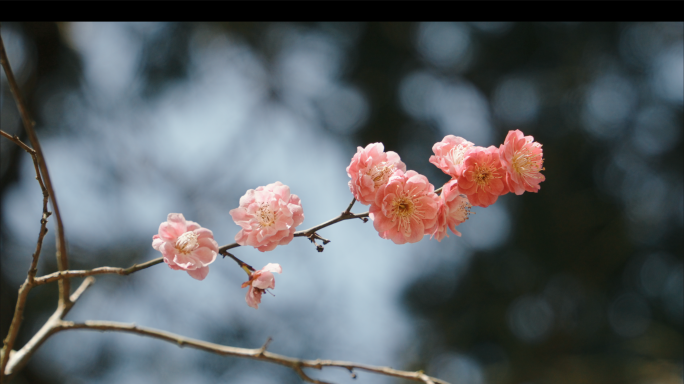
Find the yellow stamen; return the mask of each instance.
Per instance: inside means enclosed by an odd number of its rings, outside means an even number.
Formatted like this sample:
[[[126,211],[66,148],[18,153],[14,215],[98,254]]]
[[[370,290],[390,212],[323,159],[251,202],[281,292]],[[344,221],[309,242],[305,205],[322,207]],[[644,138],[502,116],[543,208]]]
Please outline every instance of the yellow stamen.
[[[501,176],[496,176],[496,171],[495,167],[494,167],[489,164],[483,166],[479,166],[476,162],[477,169],[475,173],[475,180],[477,184],[477,188],[482,188],[483,190],[485,186],[489,184],[491,180],[497,178],[501,178]]]

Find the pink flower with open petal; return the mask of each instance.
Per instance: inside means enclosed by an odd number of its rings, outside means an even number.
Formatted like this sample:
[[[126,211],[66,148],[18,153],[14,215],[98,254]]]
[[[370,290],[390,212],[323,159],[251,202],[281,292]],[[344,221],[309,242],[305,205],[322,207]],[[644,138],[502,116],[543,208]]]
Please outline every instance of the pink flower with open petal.
[[[381,185],[378,189],[374,203],[370,206],[369,215],[373,222],[375,228],[379,233],[380,237],[392,240],[395,244],[414,243],[420,241],[425,234],[430,234],[425,230],[432,228],[437,220],[437,214],[439,207],[439,198],[434,192],[434,186],[428,182],[426,177],[410,170],[405,173],[401,170],[396,170],[385,184]]]
[[[427,232],[431,233],[431,240],[434,236],[440,242],[445,236],[448,237],[447,228],[451,230],[456,235],[460,237],[461,233],[454,228],[467,220],[470,214],[471,205],[466,196],[461,194],[458,188],[457,180],[452,180],[443,186],[439,201],[440,201],[439,210],[437,215],[438,219],[434,227]]]
[[[457,178],[461,173],[463,166],[463,162],[465,154],[474,144],[460,137],[452,135],[447,135],[442,141],[434,144],[432,149],[435,155],[430,157],[429,162],[440,168],[443,172],[455,178]]]
[[[240,206],[229,212],[235,222],[243,228],[235,235],[235,241],[242,246],[250,245],[262,252],[273,250],[276,246],[288,244],[293,238],[297,226],[303,222],[304,216],[300,200],[298,196],[290,193],[290,188],[279,181],[268,185],[259,187],[255,190],[251,189],[247,191],[245,195],[240,198]]]
[[[458,187],[461,193],[465,194],[472,205],[477,206],[486,207],[496,202],[499,196],[509,192],[505,179],[506,172],[501,163],[499,156],[499,150],[496,146],[491,146],[487,148],[477,146],[471,148],[466,152],[461,175],[458,178]]]
[[[397,169],[406,171],[405,165],[400,159],[399,155],[392,151],[384,152],[384,147],[382,143],[372,143],[363,148],[359,146],[350,164],[346,169],[347,173],[352,178],[349,182],[349,187],[356,200],[365,205],[372,204],[375,198],[378,188],[386,183],[392,173]]]
[[[539,183],[545,180],[545,177],[539,172],[543,170],[543,156],[542,145],[534,140],[533,136],[524,136],[520,130],[510,130],[506,138],[504,144],[501,145],[499,151],[501,162],[506,169],[506,179],[511,191],[518,195],[520,195],[526,191],[531,192],[537,192],[540,188]]]
[[[273,273],[281,273],[282,269],[279,264],[269,263],[265,267],[258,271],[252,272],[248,281],[242,284],[242,288],[249,287],[246,297],[246,301],[249,306],[258,309],[258,306],[261,302],[261,298],[266,289],[275,289],[275,279]]]
[[[202,281],[207,275],[209,271],[208,265],[214,262],[218,253],[218,245],[214,238],[211,230],[204,228],[192,221],[186,221],[183,215],[179,213],[169,213],[166,222],[161,223],[158,234],[153,236],[152,247],[162,253],[164,262],[171,268],[175,270],[186,270],[191,277]]]

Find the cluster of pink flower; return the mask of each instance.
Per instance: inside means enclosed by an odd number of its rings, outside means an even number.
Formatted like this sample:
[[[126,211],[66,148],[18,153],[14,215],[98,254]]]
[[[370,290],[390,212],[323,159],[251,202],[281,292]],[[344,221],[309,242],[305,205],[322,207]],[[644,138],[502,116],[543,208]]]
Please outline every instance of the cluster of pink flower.
[[[250,189],[241,197],[239,207],[229,212],[236,223],[242,227],[235,237],[236,244],[252,246],[263,252],[273,250],[276,246],[287,244],[293,239],[296,227],[305,220],[299,196],[290,193],[289,187],[279,182],[255,189]],[[197,223],[185,220],[182,214],[173,213],[168,215],[168,220],[160,225],[158,234],[153,236],[153,248],[162,252],[163,260],[173,269],[187,271],[190,276],[201,281],[208,275],[208,265],[215,261],[220,248],[214,239],[212,231],[200,227]],[[280,265],[270,263],[259,271],[247,271],[250,279],[241,286],[249,288],[245,298],[249,306],[257,308],[266,289],[275,287],[274,273],[281,273],[282,269]]]
[[[399,155],[392,151],[384,152],[383,143],[371,143],[365,148],[359,147],[346,171],[351,178],[349,187],[356,200],[365,205],[370,204],[369,215],[380,236],[399,244],[419,242],[426,234],[439,241],[448,236],[447,229],[460,236],[455,228],[468,218],[472,205],[486,207],[496,202],[499,196],[512,192],[519,195],[525,192],[537,192],[544,177],[540,172],[544,169],[541,145],[519,131],[510,131],[501,147],[480,147],[462,138],[450,135],[434,145],[430,162],[453,178],[442,187],[441,195],[436,194],[433,186],[426,177],[406,168]],[[273,250],[276,246],[288,244],[293,239],[296,229],[305,219],[299,196],[291,194],[288,186],[276,182],[247,192],[240,200],[239,207],[229,211],[235,222],[242,228],[235,237],[236,244],[252,246],[262,252]],[[219,248],[211,231],[185,219],[182,214],[173,213],[160,225],[158,235],[153,236],[153,248],[161,252],[164,260],[173,270],[185,270],[193,278],[202,280],[208,275],[208,265],[215,261]],[[245,299],[250,307],[257,308],[266,289],[275,287],[274,273],[282,273],[280,264],[270,263],[257,272],[246,269],[250,279],[241,286],[249,288]]]
[[[492,146],[486,148],[478,146],[460,137],[449,135],[433,146],[434,155],[428,160],[453,178],[443,186],[441,196],[437,195],[426,177],[413,171],[406,171],[406,167],[395,152],[384,152],[382,143],[369,144],[366,148],[359,147],[346,171],[350,177],[349,187],[355,198],[362,204],[370,204],[369,212],[375,228],[381,237],[399,244],[419,242],[426,234],[440,241],[447,235],[447,227],[456,235],[462,235],[454,228],[468,218],[471,206],[486,207],[496,202],[499,196],[512,192],[519,195],[525,192],[537,192],[544,177],[541,173],[543,162],[541,144],[535,142],[532,136],[524,136],[520,130],[509,131],[504,143],[499,148]]]
[[[208,265],[215,261],[218,253],[219,247],[214,238],[211,230],[203,228],[194,222],[186,220],[182,214],[176,213],[169,213],[166,222],[161,223],[158,234],[153,236],[152,247],[161,252],[165,263],[175,270],[186,270],[191,277],[201,281],[207,276],[209,269]],[[259,271],[250,272],[249,280],[242,284],[242,288],[249,287],[246,297],[248,305],[257,309],[263,294],[267,288],[275,289],[275,281],[273,273],[282,273],[281,265],[269,263]]]

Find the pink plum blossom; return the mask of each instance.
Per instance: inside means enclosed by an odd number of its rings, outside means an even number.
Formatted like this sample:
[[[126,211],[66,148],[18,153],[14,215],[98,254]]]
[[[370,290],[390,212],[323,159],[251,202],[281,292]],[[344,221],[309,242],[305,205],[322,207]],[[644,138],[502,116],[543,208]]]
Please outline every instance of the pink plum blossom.
[[[502,167],[499,155],[499,149],[493,145],[487,148],[476,146],[469,149],[465,154],[462,171],[458,178],[458,187],[461,193],[465,194],[472,205],[477,206],[486,207],[496,202],[499,196],[510,192],[505,180],[506,170]]]
[[[524,136],[520,130],[510,130],[504,142],[500,147],[499,152],[501,162],[506,170],[506,180],[511,191],[518,195],[520,195],[526,191],[531,192],[537,192],[540,188],[539,183],[545,180],[545,177],[539,172],[543,170],[543,156],[542,145],[534,140],[533,136]]]
[[[470,213],[471,205],[466,197],[459,192],[457,180],[452,180],[443,186],[439,201],[438,219],[433,229],[430,230],[431,238],[435,237],[440,242],[446,236],[448,238],[447,227],[455,234],[460,237],[461,233],[454,228],[467,220]]]
[[[186,270],[191,277],[202,281],[207,275],[209,271],[208,265],[215,261],[219,248],[211,230],[204,228],[192,221],[186,221],[183,215],[179,213],[169,213],[166,222],[161,223],[158,234],[153,236],[152,247],[162,253],[164,262],[171,268],[175,270]]]
[[[247,191],[245,195],[241,197],[239,207],[229,212],[235,222],[243,228],[235,235],[235,241],[242,246],[250,245],[262,252],[273,250],[276,246],[288,244],[293,238],[297,226],[303,222],[304,216],[300,200],[298,196],[290,193],[290,188],[278,181],[263,187],[259,187],[255,190],[251,189]]]
[[[258,306],[261,302],[261,298],[266,289],[275,289],[275,279],[273,273],[281,273],[282,269],[279,264],[269,263],[265,267],[258,271],[252,272],[248,281],[242,284],[242,288],[249,287],[246,297],[246,301],[249,306],[258,309]]]
[[[429,162],[440,168],[443,172],[455,178],[461,175],[465,153],[474,146],[474,144],[460,137],[451,135],[447,135],[442,141],[434,144],[432,149],[435,155],[430,157]]]
[[[428,182],[426,177],[410,170],[405,173],[399,169],[391,175],[386,184],[379,186],[374,203],[370,205],[369,215],[373,222],[375,228],[379,233],[380,237],[392,240],[395,244],[414,243],[420,241],[425,234],[430,234],[425,230],[433,228],[437,220],[437,214],[439,207],[439,198],[434,192],[434,186]]]
[[[405,164],[400,159],[399,155],[392,151],[384,152],[384,147],[382,143],[373,143],[368,145],[364,148],[358,147],[357,152],[353,157],[350,164],[346,169],[347,173],[352,178],[349,182],[349,187],[356,200],[365,205],[372,204],[374,200],[379,187],[385,184],[394,171],[398,169],[406,172]]]

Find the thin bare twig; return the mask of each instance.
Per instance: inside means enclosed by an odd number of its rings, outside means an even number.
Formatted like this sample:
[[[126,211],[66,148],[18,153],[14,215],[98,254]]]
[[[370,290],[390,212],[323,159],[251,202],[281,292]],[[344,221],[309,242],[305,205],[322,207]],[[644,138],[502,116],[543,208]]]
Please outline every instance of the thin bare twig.
[[[181,347],[189,347],[225,356],[232,356],[263,361],[286,366],[298,373],[303,380],[310,383],[329,384],[309,377],[302,369],[308,368],[321,370],[325,367],[339,367],[350,371],[355,370],[362,370],[378,374],[418,381],[428,384],[449,384],[444,381],[427,375],[421,371],[415,372],[398,370],[387,367],[375,366],[343,361],[327,360],[308,360],[295,358],[266,351],[269,341],[259,348],[250,349],[227,346],[185,337],[168,332],[155,329],[138,326],[134,324],[104,321],[87,321],[83,323],[77,323],[65,321],[60,321],[53,333],[64,330],[73,330],[78,329],[104,331],[114,331],[132,333],[159,339],[175,344]]]
[[[35,123],[31,118],[26,104],[21,95],[19,87],[16,81],[5,50],[4,43],[0,35],[0,64],[4,69],[12,95],[16,101],[17,107],[22,118],[23,124],[37,158],[38,165],[46,188],[49,194],[55,216],[56,228],[57,263],[59,271],[68,270],[68,259],[65,240],[63,224],[60,213],[55,194],[40,143],[33,127]],[[67,305],[69,300],[70,290],[69,279],[59,280],[59,305]]]
[[[6,138],[15,143],[21,148],[33,156],[34,154],[35,156],[35,151],[20,140],[18,136],[15,135],[13,136],[8,133],[4,131],[0,130],[0,135]]]
[[[163,258],[160,257],[141,264],[135,264],[132,266],[127,268],[107,267],[108,266],[95,268],[91,270],[74,270],[58,271],[41,277],[35,278],[34,283],[36,285],[41,285],[56,281],[78,277],[84,277],[103,274],[110,274],[127,275],[150,267],[163,262]]]

